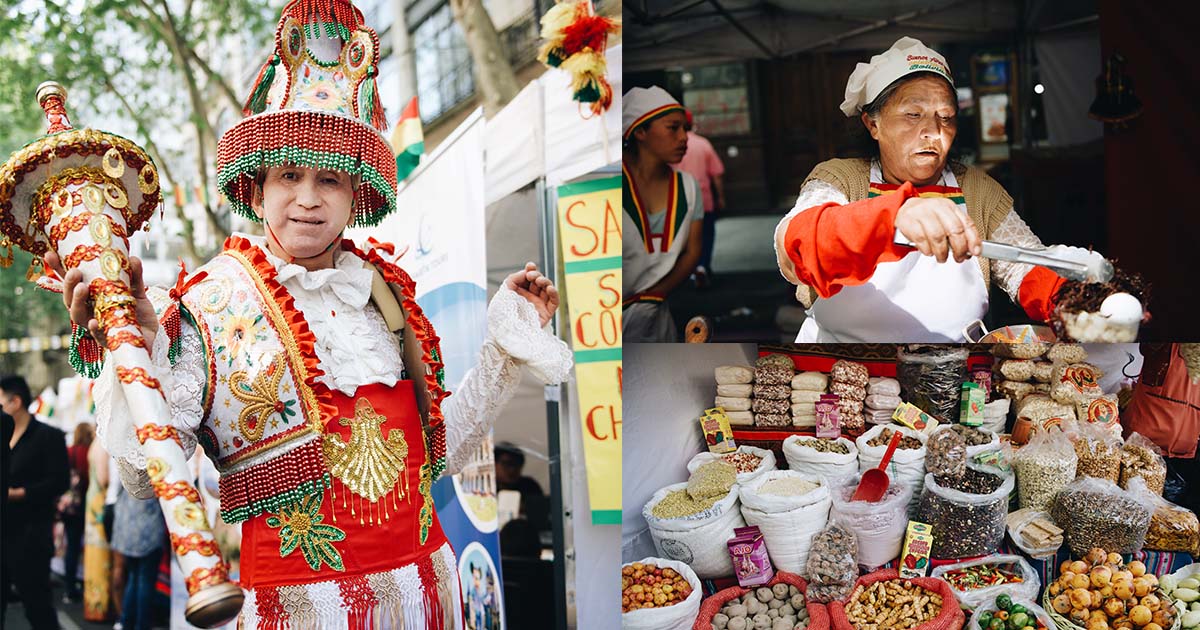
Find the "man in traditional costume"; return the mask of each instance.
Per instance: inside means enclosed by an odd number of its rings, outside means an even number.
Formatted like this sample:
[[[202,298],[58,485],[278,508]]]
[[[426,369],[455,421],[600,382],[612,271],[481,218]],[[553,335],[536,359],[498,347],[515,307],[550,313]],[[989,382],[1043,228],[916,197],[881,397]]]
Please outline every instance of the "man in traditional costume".
[[[396,208],[396,168],[375,83],[380,51],[378,38],[349,0],[294,0],[285,7],[275,36],[275,54],[264,66],[245,108],[246,117],[223,135],[219,145],[218,184],[236,213],[264,223],[266,237],[232,235],[219,255],[192,274],[182,273],[170,293],[141,288],[139,262],[131,261],[138,316],[172,416],[169,429],[190,455],[198,443],[220,471],[220,508],[223,521],[242,524],[241,585],[247,594],[240,618],[246,628],[462,628],[462,601],[455,555],[440,526],[430,491],[435,479],[458,471],[490,430],[500,409],[514,393],[523,363],[545,382],[561,382],[572,365],[565,343],[542,330],[558,306],[557,290],[532,264],[508,277],[489,305],[486,338],[477,364],[448,399],[438,336],[415,300],[415,283],[397,263],[393,248],[370,239],[362,247],[340,237],[346,226],[373,226]],[[145,455],[125,397],[109,365],[95,386],[99,435],[120,465],[122,481],[133,495],[149,499],[162,462]],[[78,271],[65,273],[64,290],[73,321],[99,335]],[[203,511],[189,507],[165,517],[203,522]],[[73,352],[96,358],[95,339],[84,337]],[[172,539],[177,554],[186,552],[193,541]],[[62,272],[56,255],[50,254],[46,264]]]

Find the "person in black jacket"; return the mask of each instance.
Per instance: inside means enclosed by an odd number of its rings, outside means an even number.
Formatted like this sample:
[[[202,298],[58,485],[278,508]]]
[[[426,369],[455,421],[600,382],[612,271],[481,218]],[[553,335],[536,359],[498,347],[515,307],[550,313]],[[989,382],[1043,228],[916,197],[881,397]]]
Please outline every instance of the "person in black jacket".
[[[4,582],[0,587],[6,590],[11,581],[23,603],[26,617],[34,630],[58,628],[57,615],[51,603],[50,560],[54,552],[53,529],[58,499],[69,487],[69,470],[64,432],[37,420],[27,411],[32,398],[25,379],[18,376],[0,377],[0,409],[14,418],[13,432],[8,442],[11,449],[7,474],[8,487],[3,526],[3,546]]]

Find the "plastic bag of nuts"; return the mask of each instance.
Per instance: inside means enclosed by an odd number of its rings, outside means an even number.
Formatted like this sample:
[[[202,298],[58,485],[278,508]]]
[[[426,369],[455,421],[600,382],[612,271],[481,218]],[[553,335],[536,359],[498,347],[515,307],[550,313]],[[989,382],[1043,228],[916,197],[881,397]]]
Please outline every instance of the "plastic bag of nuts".
[[[1084,557],[1092,548],[1097,547],[1120,554],[1133,553],[1142,549],[1154,508],[1148,498],[1123,490],[1110,481],[1093,477],[1081,477],[1065,487],[1056,497],[1051,513],[1054,522],[1065,529],[1068,544],[1075,555]]]
[[[1155,507],[1146,536],[1144,545],[1146,549],[1182,552],[1194,555],[1200,554],[1200,521],[1194,512],[1167,501],[1147,487],[1144,477],[1134,477],[1130,482],[1128,490],[1146,501],[1152,503]]]
[[[937,478],[959,478],[966,472],[966,440],[962,435],[952,430],[942,430],[934,433],[927,442],[927,451],[925,463],[926,470]]]
[[[1129,488],[1129,483],[1132,479],[1140,477],[1145,480],[1146,487],[1151,491],[1160,496],[1163,492],[1167,468],[1160,449],[1148,439],[1136,432],[1131,434],[1122,449],[1119,484],[1122,488]]]
[[[1120,475],[1122,456],[1120,437],[1100,425],[1085,422],[1076,424],[1077,435],[1074,444],[1077,459],[1076,474],[1077,478],[1087,476],[1103,479],[1117,483]]]
[[[809,581],[808,597],[811,602],[824,604],[835,600],[844,599],[851,591],[858,575],[857,554],[857,540],[855,534],[847,528],[836,523],[832,523],[815,536],[809,554],[806,571]]]

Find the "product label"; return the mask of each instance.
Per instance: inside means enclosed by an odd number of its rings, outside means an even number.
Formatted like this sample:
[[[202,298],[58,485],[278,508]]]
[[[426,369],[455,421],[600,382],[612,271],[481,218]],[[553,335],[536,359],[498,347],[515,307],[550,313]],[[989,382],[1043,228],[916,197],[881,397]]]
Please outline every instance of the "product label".
[[[929,566],[929,559],[933,540],[932,527],[927,524],[915,521],[909,521],[904,544],[902,551],[899,572],[901,578],[925,577]]]
[[[967,426],[981,426],[983,421],[983,408],[986,402],[982,388],[979,384],[972,382],[963,382],[962,387],[962,392],[960,408],[960,423]]]
[[[902,402],[896,409],[893,414],[892,418],[904,425],[915,430],[924,430],[932,418],[912,403]]]
[[[705,410],[700,420],[709,452],[717,454],[724,454],[736,450],[736,446],[729,421],[722,407],[717,407]]]

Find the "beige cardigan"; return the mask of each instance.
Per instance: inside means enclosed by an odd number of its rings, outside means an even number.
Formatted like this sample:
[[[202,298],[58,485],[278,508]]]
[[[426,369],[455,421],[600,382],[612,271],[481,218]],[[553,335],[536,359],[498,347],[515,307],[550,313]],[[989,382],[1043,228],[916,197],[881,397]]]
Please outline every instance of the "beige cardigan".
[[[979,168],[953,163],[949,166],[964,194],[968,215],[974,223],[985,241],[1013,209],[1013,200],[1001,185]],[[806,178],[802,186],[813,180],[819,180],[836,188],[844,194],[851,203],[868,198],[871,160],[854,158],[850,159],[833,159],[818,164]],[[814,289],[801,283],[796,289],[796,297],[806,308],[810,308],[818,297]],[[986,285],[990,288],[991,280],[989,259],[976,257]]]

